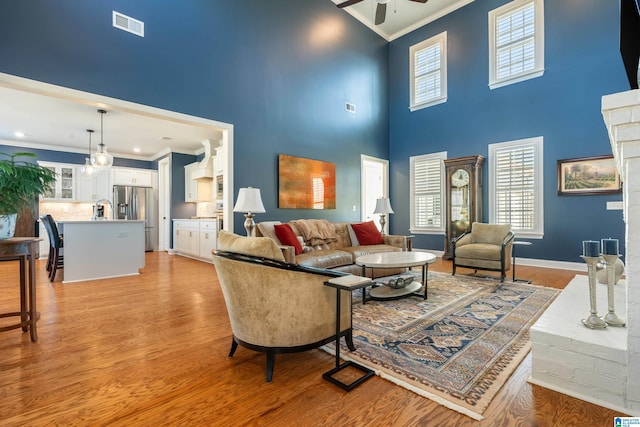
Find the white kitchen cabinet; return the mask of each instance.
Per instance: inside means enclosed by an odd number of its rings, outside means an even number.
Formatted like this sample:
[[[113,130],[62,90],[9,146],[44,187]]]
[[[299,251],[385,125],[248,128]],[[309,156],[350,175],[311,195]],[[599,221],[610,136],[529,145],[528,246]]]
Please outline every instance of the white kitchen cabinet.
[[[197,221],[183,220],[174,220],[174,242],[173,246],[175,251],[181,254],[198,257],[199,255],[199,225]]]
[[[217,221],[213,220],[196,220],[181,219],[173,221],[173,249],[177,254],[205,260],[212,262],[211,251],[217,248]]]
[[[93,203],[100,199],[105,199],[112,200],[112,195],[110,189],[110,174],[106,171],[101,172],[90,178],[83,176],[80,172],[81,167],[77,167],[77,181],[76,201],[83,202],[89,202]]]
[[[185,166],[185,202],[207,202],[212,201],[213,193],[213,179],[193,179],[193,173],[198,167],[199,163],[192,163]]]
[[[214,175],[218,176],[219,175],[223,175],[227,162],[227,153],[226,148],[223,144],[215,149],[214,166]]]
[[[55,172],[56,176],[56,182],[53,188],[43,194],[40,199],[50,201],[74,201],[76,197],[76,172],[77,165],[48,162],[38,162],[40,166],[42,166]]]
[[[50,243],[48,234],[44,225],[42,221],[38,221],[39,223],[39,238],[42,239],[39,243],[39,258],[44,259],[48,257],[50,247]]]
[[[112,167],[112,177],[113,185],[120,185],[146,187],[156,187],[155,182],[155,175],[154,171],[150,170],[128,168]]]
[[[200,221],[199,240],[199,254],[200,258],[203,258],[208,260],[212,260],[212,251],[217,248],[217,221]]]

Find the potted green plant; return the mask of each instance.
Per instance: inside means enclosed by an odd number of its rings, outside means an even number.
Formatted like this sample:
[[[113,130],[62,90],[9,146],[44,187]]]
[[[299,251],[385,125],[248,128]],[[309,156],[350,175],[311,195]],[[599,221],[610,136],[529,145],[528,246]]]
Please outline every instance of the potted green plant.
[[[23,152],[18,152],[13,154],[0,153],[0,239],[6,239],[14,236],[17,214],[32,204],[37,197],[52,187],[56,181],[55,171],[40,166],[36,163],[17,159],[25,157],[32,158],[36,157],[35,153]]]

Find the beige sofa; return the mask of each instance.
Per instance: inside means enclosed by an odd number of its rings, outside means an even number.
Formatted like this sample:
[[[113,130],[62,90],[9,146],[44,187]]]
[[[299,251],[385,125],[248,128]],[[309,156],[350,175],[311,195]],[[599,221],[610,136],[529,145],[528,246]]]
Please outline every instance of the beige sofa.
[[[355,261],[358,256],[375,253],[386,252],[406,251],[408,247],[408,236],[394,235],[383,235],[384,244],[368,245],[360,245],[353,230],[348,222],[328,222],[335,236],[335,241],[328,243],[317,243],[313,246],[310,241],[305,239],[301,225],[305,224],[300,222],[309,220],[295,220],[288,223],[302,244],[304,249],[303,253],[296,255],[293,246],[283,245],[275,234],[274,225],[281,223],[277,221],[271,221],[258,223],[256,229],[256,237],[270,237],[277,243],[283,252],[284,258],[287,262],[305,266],[329,269],[361,276],[362,270],[360,266],[355,265]],[[373,271],[367,270],[366,274],[371,277],[379,277],[403,272],[405,269],[378,269]]]

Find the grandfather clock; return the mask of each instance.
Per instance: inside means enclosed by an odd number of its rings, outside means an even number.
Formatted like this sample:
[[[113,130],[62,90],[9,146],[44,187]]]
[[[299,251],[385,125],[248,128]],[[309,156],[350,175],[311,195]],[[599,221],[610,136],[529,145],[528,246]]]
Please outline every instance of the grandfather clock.
[[[469,156],[444,160],[445,170],[446,200],[446,232],[443,259],[451,259],[453,251],[451,240],[470,230],[472,222],[482,222],[482,166],[485,160],[482,155]]]

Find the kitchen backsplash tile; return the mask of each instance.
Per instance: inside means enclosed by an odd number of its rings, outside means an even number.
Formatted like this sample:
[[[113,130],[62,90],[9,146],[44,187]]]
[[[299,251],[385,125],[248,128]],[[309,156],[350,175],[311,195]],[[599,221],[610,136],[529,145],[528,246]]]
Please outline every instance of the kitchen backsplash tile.
[[[40,202],[39,207],[39,215],[50,214],[56,221],[67,220],[91,220],[93,215],[93,204],[89,203],[75,203],[45,202]]]

